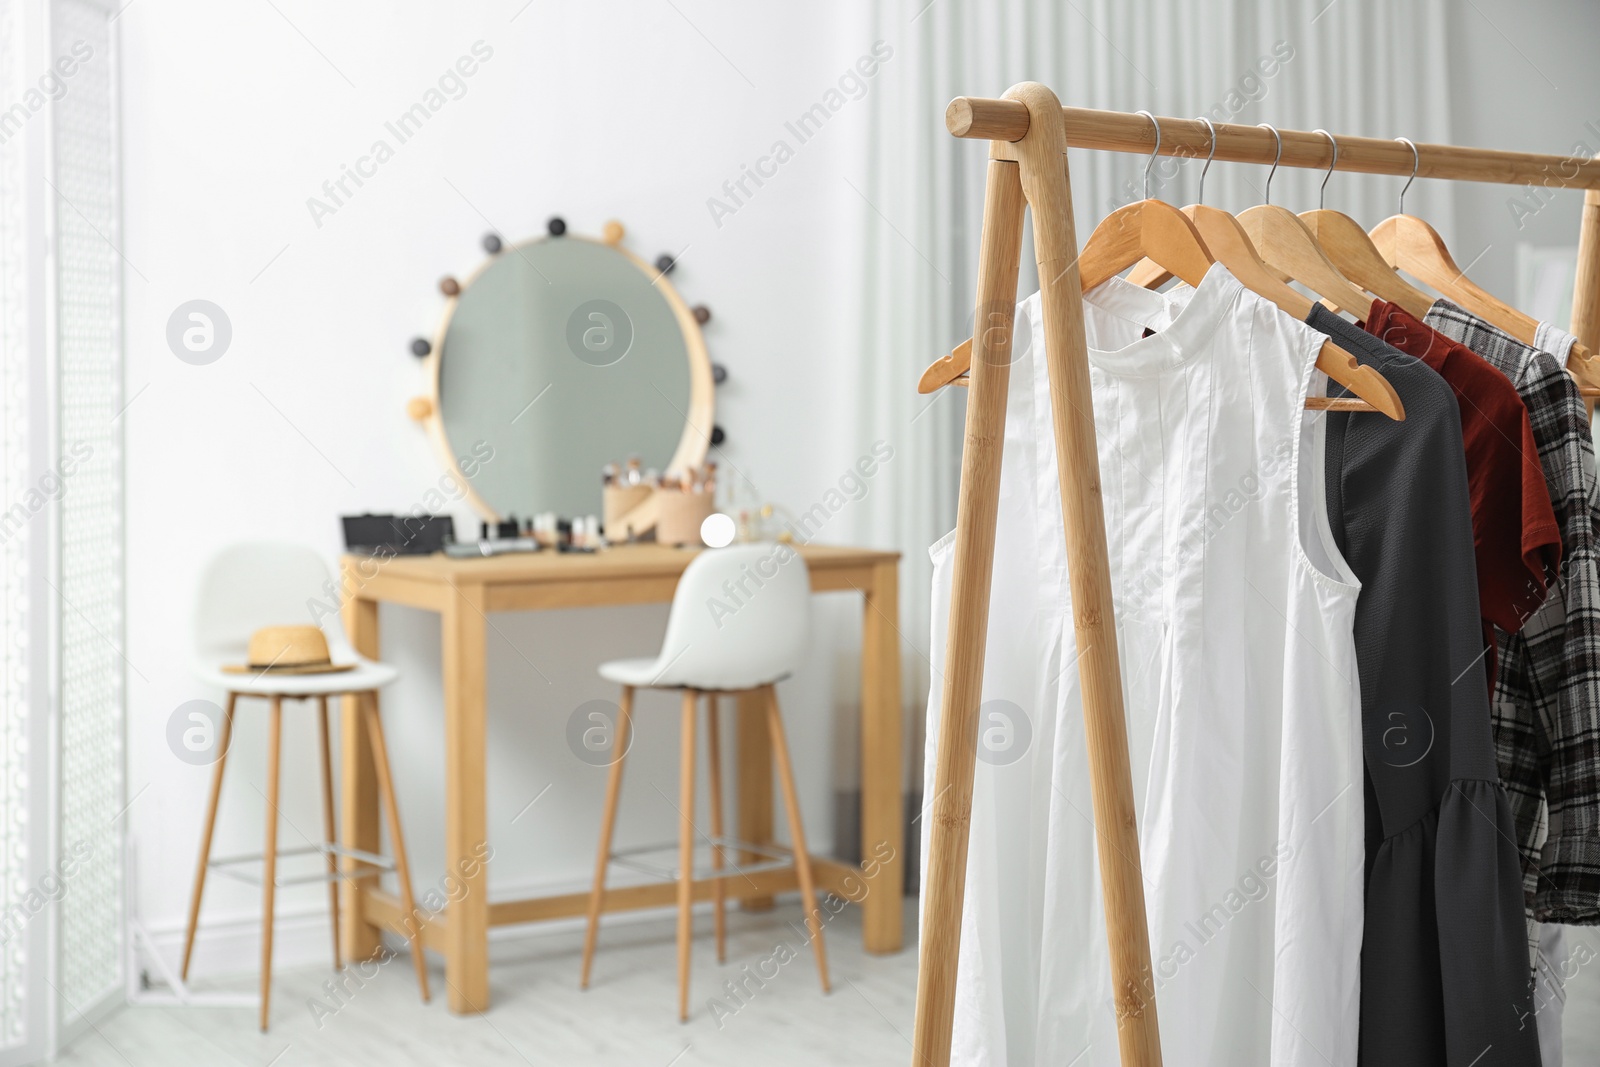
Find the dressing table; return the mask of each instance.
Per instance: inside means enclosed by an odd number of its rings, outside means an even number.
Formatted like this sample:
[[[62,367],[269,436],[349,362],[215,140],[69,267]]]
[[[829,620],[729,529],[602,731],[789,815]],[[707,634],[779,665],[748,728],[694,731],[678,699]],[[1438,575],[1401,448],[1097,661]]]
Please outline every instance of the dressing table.
[[[381,563],[348,555],[342,562],[346,625],[358,653],[379,657],[378,605],[386,602],[436,612],[441,618],[444,712],[446,869],[463,884],[445,910],[422,927],[424,945],[444,956],[450,1009],[472,1013],[489,1007],[488,934],[492,926],[583,916],[589,899],[586,891],[520,900],[490,901],[487,894],[486,845],[486,640],[490,613],[667,602],[694,552],[643,544],[615,547],[593,555],[546,553],[458,561],[441,556],[395,557]],[[808,544],[798,550],[808,566],[814,592],[856,592],[863,598],[860,740],[861,838],[867,869],[817,855],[812,861],[819,887],[860,904],[866,951],[884,953],[901,949],[903,877],[902,722],[896,552]],[[741,705],[736,734],[738,838],[757,844],[773,840],[772,768],[761,717]],[[343,714],[341,839],[346,846],[375,852],[378,847],[378,794],[368,741],[359,714]],[[369,958],[379,949],[379,928],[402,929],[400,900],[368,878],[344,882],[341,897],[342,948],[349,959]],[[769,905],[771,894],[797,888],[792,870],[762,872],[729,884],[728,894],[752,909]],[[608,891],[606,912],[671,906],[677,887],[665,882]]]
[[[464,280],[440,280],[446,307],[433,341],[418,338],[411,350],[424,359],[427,390],[406,408],[433,440],[447,473],[486,523],[548,511],[567,516],[597,513],[602,466],[632,456],[671,475],[702,468],[722,432],[714,423],[715,385],[727,375],[711,364],[700,328],[711,319],[705,307],[689,308],[667,279],[671,256],[649,265],[622,247],[623,228],[608,222],[601,240],[576,236],[557,217],[544,236],[512,246],[491,233],[482,244],[492,257]],[[460,1014],[489,1008],[488,937],[491,927],[586,915],[588,891],[519,900],[489,900],[486,865],[493,846],[486,823],[486,639],[492,613],[667,602],[696,551],[647,542],[582,553],[541,552],[476,558],[348,555],[342,562],[343,618],[357,652],[378,659],[380,603],[434,611],[441,618],[446,876],[457,885],[443,911],[424,917],[422,942],[445,959],[449,1007]],[[813,856],[817,885],[861,906],[865,949],[889,953],[901,948],[904,845],[897,553],[835,546],[801,545],[813,592],[854,592],[863,598],[860,760],[862,867]],[[773,841],[774,803],[771,759],[762,717],[740,696],[736,735],[737,838],[755,848]],[[341,837],[345,847],[377,851],[378,795],[371,747],[360,715],[343,715]],[[347,959],[368,959],[380,949],[380,931],[406,928],[399,899],[351,869],[340,887],[340,937]],[[798,887],[792,866],[729,881],[728,894],[750,910],[770,906],[772,895]],[[669,906],[677,899],[675,882],[608,889],[606,912]],[[695,882],[694,899],[710,899],[710,882]]]

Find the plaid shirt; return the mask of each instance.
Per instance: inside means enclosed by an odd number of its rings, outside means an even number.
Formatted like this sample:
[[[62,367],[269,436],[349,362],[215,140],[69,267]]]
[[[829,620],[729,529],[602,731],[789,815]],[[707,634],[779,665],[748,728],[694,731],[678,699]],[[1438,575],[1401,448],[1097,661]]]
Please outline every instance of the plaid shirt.
[[[1523,860],[1526,903],[1531,920],[1572,924],[1600,924],[1600,510],[1596,509],[1594,449],[1587,413],[1578,388],[1554,356],[1529,347],[1448,301],[1438,300],[1425,317],[1427,325],[1464,344],[1509,377],[1526,403],[1555,515],[1562,532],[1564,557],[1560,573],[1546,600],[1517,634],[1496,633],[1501,670],[1495,686],[1493,722],[1499,768],[1512,804]]]

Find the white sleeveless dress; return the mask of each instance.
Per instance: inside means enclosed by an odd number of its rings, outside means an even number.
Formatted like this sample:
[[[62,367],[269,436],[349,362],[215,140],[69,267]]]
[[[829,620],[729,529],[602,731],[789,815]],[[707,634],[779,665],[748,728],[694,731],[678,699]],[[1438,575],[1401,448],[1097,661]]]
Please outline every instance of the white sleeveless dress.
[[[1171,1067],[1355,1065],[1364,849],[1360,709],[1351,625],[1359,586],[1333,546],[1322,487],[1324,418],[1302,409],[1310,388],[1326,386],[1313,364],[1324,337],[1248,291],[1217,265],[1197,289],[1158,295],[1114,279],[1087,295],[1085,311],[1117,625],[1164,1061]],[[1009,396],[960,961],[952,1063],[966,1065],[1118,1067],[1117,1048],[1038,296],[1020,303]],[[933,546],[933,661],[925,781],[933,789],[953,561],[953,534]]]

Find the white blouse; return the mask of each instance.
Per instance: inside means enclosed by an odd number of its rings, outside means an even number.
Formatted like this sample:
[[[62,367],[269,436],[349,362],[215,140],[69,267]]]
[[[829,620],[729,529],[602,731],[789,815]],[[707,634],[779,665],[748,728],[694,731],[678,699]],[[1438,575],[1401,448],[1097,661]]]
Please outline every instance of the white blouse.
[[[1085,296],[1085,318],[1163,1060],[1171,1067],[1355,1065],[1364,852],[1361,724],[1352,629],[1358,583],[1333,546],[1322,487],[1324,418],[1303,408],[1309,390],[1326,386],[1313,364],[1324,337],[1241,286],[1219,265],[1195,289],[1157,295],[1114,278]],[[1009,395],[958,983],[953,1064],[1117,1067],[1118,1057],[1038,295],[1020,303]],[[932,790],[953,564],[953,533],[933,546],[933,660],[925,779]]]

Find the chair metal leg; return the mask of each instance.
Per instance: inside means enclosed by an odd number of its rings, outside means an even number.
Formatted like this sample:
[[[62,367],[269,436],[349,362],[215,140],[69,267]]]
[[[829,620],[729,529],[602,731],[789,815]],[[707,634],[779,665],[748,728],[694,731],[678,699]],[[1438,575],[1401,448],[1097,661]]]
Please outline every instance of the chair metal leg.
[[[377,780],[391,835],[391,841],[403,912],[403,932],[409,941],[422,998],[425,1003],[431,999],[422,940],[422,918],[415,907],[412,884],[392,776],[380,714],[377,691],[368,691],[360,701],[364,710]]]
[[[817,907],[810,860],[804,836],[797,794],[775,688],[770,685],[766,687],[769,730],[789,825],[791,840],[803,906],[824,992],[830,992],[830,987],[820,914]]]
[[[693,856],[695,830],[693,825],[696,752],[695,741],[697,700],[695,691],[687,689],[683,691],[680,766],[680,821],[677,935],[680,1021],[688,1021],[690,947],[692,934]]]
[[[714,843],[723,839],[724,829],[722,804],[719,707],[716,695],[709,692],[706,696],[707,706],[707,738],[709,765],[708,779],[711,833],[713,838],[712,859],[713,874],[712,892],[716,949],[718,962],[726,963],[726,885],[722,873],[725,866],[725,851],[721,845]]]
[[[629,745],[634,688],[630,686],[623,686],[612,751],[613,759],[609,768],[600,835],[596,857],[594,878],[588,905],[588,918],[582,956],[580,988],[587,989],[590,981],[592,963],[597,941],[598,927],[604,895],[605,878],[611,850],[622,782],[624,757]]]
[[[231,741],[231,732],[237,694],[230,692],[218,742],[218,754],[213,766],[213,771],[189,912],[180,976],[187,980],[196,935],[199,912],[208,868],[209,858],[223,778],[226,757]]]
[[[261,956],[259,1026],[264,1033],[268,1028],[273,942],[279,800],[281,740],[282,736],[282,697],[273,694],[271,701],[269,732],[266,826],[263,877],[263,920]]]
[[[325,843],[335,846],[338,842],[335,815],[329,729],[328,697],[324,695],[318,698],[319,738]],[[326,854],[327,869],[330,876],[328,886],[333,947],[334,970],[342,970],[342,962],[340,946],[338,859],[331,851]]]

